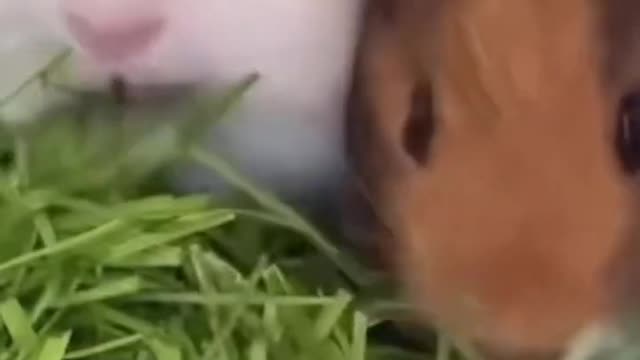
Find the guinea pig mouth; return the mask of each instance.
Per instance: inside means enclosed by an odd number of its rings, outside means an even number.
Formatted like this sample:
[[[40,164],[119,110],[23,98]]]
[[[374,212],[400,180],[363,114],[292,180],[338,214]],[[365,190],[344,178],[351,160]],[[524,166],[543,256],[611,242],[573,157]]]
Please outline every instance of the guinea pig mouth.
[[[162,84],[136,84],[130,83],[123,77],[115,75],[110,78],[108,85],[109,91],[118,104],[123,105],[165,105],[175,103],[188,98],[194,94],[196,90],[195,85],[186,83]]]

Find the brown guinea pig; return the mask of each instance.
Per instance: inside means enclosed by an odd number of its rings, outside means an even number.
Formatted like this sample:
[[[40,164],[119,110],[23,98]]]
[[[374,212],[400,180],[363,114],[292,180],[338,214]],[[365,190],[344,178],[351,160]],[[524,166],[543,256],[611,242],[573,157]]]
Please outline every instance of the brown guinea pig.
[[[496,357],[562,353],[582,328],[613,319],[621,306],[619,297],[629,293],[624,280],[634,250],[634,185],[631,177],[640,166],[640,113],[633,89],[640,79],[640,44],[634,44],[640,33],[640,1],[626,0],[369,0],[356,64],[347,128],[347,142],[355,179],[387,231],[371,235],[380,241],[408,295],[425,319],[475,343]]]

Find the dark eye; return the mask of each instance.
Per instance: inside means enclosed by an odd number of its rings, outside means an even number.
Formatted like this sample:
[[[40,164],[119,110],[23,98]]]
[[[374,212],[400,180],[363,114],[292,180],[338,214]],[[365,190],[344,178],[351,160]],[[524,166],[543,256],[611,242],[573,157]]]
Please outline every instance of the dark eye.
[[[426,165],[428,158],[430,145],[434,132],[434,120],[432,96],[429,87],[416,87],[412,95],[410,112],[404,129],[403,138],[403,143],[404,149],[411,158],[419,165]]]
[[[633,92],[622,99],[616,133],[616,146],[625,172],[633,174],[640,170],[640,92]]]

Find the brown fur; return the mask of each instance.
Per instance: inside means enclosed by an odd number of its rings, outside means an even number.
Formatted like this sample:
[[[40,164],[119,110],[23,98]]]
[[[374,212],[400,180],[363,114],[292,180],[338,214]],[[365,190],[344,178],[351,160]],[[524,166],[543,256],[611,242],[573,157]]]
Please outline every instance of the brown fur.
[[[610,285],[612,268],[629,240],[632,215],[631,182],[623,175],[612,141],[619,98],[631,85],[626,74],[634,64],[620,54],[623,49],[635,56],[621,34],[640,30],[625,11],[634,6],[630,0],[597,1],[581,0],[370,0],[356,69],[348,132],[349,149],[359,181],[394,239],[381,239],[394,253],[394,267],[425,318],[475,342],[492,353],[511,354],[551,353],[561,351],[580,329],[615,313]],[[436,128],[426,164],[415,163],[406,153],[402,141],[413,89],[426,85],[432,87]]]

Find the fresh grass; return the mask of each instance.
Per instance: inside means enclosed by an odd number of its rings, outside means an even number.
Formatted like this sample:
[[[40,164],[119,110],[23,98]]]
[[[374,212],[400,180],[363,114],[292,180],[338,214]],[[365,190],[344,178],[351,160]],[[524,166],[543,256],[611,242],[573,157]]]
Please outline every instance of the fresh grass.
[[[448,343],[441,342],[440,350],[421,354],[400,347],[371,340],[370,331],[386,317],[394,299],[375,295],[377,277],[330,241],[305,218],[273,196],[259,189],[219,158],[200,149],[194,136],[203,132],[203,118],[222,118],[258,78],[252,77],[216,100],[197,98],[189,106],[189,121],[162,123],[149,127],[146,122],[122,121],[123,114],[108,97],[66,89],[77,100],[37,115],[32,122],[17,123],[2,122],[0,139],[0,360],[60,360],[65,359],[112,360],[279,359],[357,360],[374,359],[453,359]],[[204,194],[177,196],[161,184],[166,170],[183,161],[206,167],[235,186],[248,202],[234,202]],[[49,68],[41,71],[0,104],[10,103],[25,87],[64,88],[53,81]]]

